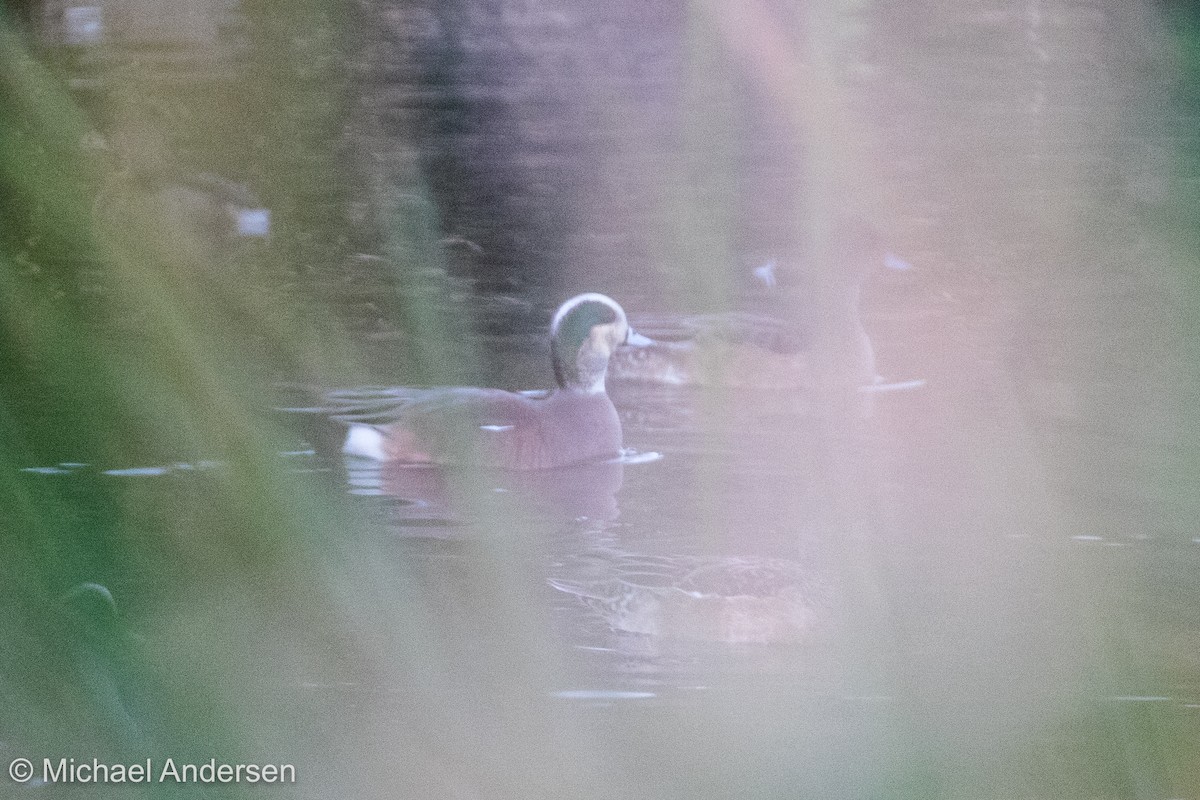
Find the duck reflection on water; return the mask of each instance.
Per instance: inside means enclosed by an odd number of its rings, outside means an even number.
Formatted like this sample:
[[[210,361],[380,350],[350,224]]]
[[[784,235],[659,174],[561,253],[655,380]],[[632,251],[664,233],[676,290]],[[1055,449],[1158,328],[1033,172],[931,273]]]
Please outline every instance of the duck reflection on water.
[[[533,513],[551,520],[591,520],[601,522],[614,521],[619,515],[617,496],[623,482],[625,463],[623,459],[569,466],[551,470],[518,471],[494,469],[459,470],[450,468],[377,462],[364,459],[351,459],[347,462],[349,482],[354,493],[376,495],[394,499],[391,508],[392,520],[402,526],[457,525],[499,517]]]

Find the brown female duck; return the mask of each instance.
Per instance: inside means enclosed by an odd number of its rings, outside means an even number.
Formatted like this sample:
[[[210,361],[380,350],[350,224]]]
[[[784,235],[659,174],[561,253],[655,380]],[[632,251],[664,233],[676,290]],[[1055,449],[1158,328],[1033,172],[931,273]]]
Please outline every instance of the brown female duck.
[[[870,275],[884,266],[892,270],[908,269],[909,264],[886,252],[876,229],[861,219],[849,217],[837,221],[831,236],[832,256],[823,291],[802,293],[787,285],[790,272],[780,275],[773,260],[753,271],[752,311],[694,315],[655,315],[637,318],[638,328],[651,337],[648,346],[618,350],[611,365],[611,377],[617,381],[673,385],[721,386],[772,389],[802,388],[813,385],[815,372],[814,353],[822,352],[835,359],[847,382],[869,390],[880,382],[875,371],[875,351],[860,319],[859,303],[863,285]],[[816,276],[810,276],[808,289],[813,290]]]

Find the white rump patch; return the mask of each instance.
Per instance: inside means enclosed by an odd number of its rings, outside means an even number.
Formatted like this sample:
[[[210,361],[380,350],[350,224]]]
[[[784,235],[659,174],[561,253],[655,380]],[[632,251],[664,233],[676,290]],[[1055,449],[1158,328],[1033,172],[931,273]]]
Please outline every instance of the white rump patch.
[[[383,461],[388,460],[384,448],[384,435],[380,430],[372,426],[361,424],[355,424],[350,426],[342,451],[344,455],[356,456]]]
[[[479,426],[481,430],[496,432],[503,432],[511,430],[516,427],[513,425],[486,424]]]

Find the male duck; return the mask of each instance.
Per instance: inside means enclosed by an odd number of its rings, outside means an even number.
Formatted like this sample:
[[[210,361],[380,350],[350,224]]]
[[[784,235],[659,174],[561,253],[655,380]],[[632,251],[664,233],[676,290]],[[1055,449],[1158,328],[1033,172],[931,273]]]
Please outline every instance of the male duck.
[[[622,307],[604,294],[586,293],[565,301],[555,314],[550,325],[551,357],[558,388],[542,396],[490,388],[460,387],[355,389],[328,393],[323,411],[350,427],[342,452],[390,463],[411,465],[468,463],[479,466],[516,470],[536,470],[615,458],[622,447],[622,426],[604,385],[611,355],[620,345],[644,340],[631,330]]]

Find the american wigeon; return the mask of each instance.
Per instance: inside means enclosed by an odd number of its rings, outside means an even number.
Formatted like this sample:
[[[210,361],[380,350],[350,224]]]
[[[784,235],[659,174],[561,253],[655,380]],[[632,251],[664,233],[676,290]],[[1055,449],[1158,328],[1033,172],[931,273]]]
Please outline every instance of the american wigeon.
[[[491,388],[461,387],[419,388],[365,388],[326,393],[321,411],[349,427],[342,452],[393,464],[463,464],[515,470],[545,469],[615,458],[621,453],[622,426],[604,385],[611,355],[620,345],[641,340],[631,330],[621,306],[605,295],[589,292],[569,299],[557,310],[550,325],[551,359],[558,387],[548,394],[517,393]]]
[[[740,643],[773,643],[806,641],[816,635],[828,621],[834,593],[823,575],[794,561],[752,557],[659,556],[605,551],[576,556],[563,566],[570,575],[548,579],[551,587],[575,596],[618,631],[671,638]]]

